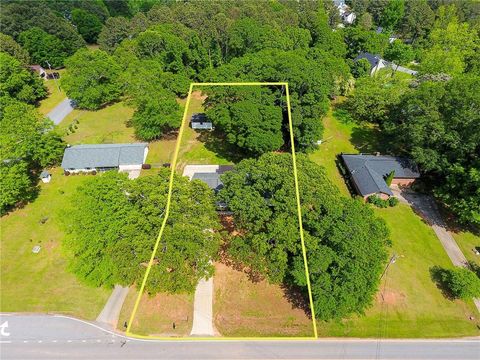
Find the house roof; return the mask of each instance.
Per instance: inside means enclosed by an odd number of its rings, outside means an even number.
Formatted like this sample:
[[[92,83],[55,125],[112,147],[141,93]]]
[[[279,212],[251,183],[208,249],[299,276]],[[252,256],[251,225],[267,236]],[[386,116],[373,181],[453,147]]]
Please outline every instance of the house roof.
[[[192,115],[191,120],[192,123],[201,123],[210,122],[207,117],[205,113],[196,113]]]
[[[106,167],[117,167],[121,165],[142,165],[144,160],[145,148],[149,145],[146,143],[134,143],[132,144],[93,144],[72,146],[65,149],[61,167],[65,169],[73,168],[76,169]]]
[[[357,61],[361,59],[367,59],[369,62],[371,66],[371,68],[373,68],[378,65],[378,63],[382,60],[380,56],[381,55],[376,55],[366,52],[362,52],[353,60],[356,61]]]
[[[232,170],[234,166],[226,165],[187,165],[184,169],[183,175],[188,176],[191,180],[196,179],[202,181],[208,185],[211,189],[216,191],[220,190],[223,186],[221,179],[221,175],[228,171]]]
[[[385,193],[389,195],[394,195],[384,180],[387,175],[394,171],[394,179],[412,179],[419,178],[420,174],[416,165],[410,159],[401,157],[357,154],[342,154],[341,157],[348,171],[358,190],[362,196],[377,193]]]

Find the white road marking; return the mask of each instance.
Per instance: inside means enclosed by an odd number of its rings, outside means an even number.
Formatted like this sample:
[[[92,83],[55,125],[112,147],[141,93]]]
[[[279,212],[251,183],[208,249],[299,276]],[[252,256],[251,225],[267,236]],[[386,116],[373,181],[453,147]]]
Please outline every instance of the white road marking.
[[[6,341],[0,340],[0,344],[7,343],[11,343],[11,341]]]
[[[71,340],[67,340],[68,343],[71,343],[73,341]]]
[[[38,343],[42,343],[43,341],[42,340],[38,340]]]
[[[57,340],[52,340],[53,343],[57,343]]]

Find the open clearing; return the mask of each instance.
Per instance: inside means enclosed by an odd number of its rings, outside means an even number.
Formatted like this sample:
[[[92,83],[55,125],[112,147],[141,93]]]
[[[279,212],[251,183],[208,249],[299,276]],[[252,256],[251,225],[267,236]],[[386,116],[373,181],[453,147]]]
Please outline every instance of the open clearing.
[[[91,288],[82,284],[71,274],[66,271],[67,262],[61,250],[61,243],[65,235],[60,226],[59,214],[69,203],[68,199],[76,189],[88,176],[64,177],[60,168],[51,169],[52,177],[51,182],[46,184],[40,183],[40,194],[33,202],[1,218],[1,278],[2,288],[0,300],[1,311],[10,312],[53,312],[67,314],[91,320],[95,319],[109,296],[111,290],[100,288]],[[41,245],[41,251],[37,254],[31,253],[34,245]]]
[[[408,206],[401,204],[393,208],[375,210],[379,217],[385,220],[391,232],[392,246],[389,252],[397,254],[399,258],[390,268],[381,289],[385,288],[385,301],[382,301],[382,294],[378,295],[374,305],[362,316],[356,316],[340,321],[318,322],[319,336],[386,337],[451,337],[479,335],[477,327],[479,315],[476,311],[472,302],[452,301],[445,298],[430,277],[430,268],[434,266],[449,268],[453,266],[432,229],[419,218]],[[350,153],[365,152],[366,144],[378,144],[378,130],[351,122],[339,122],[331,111],[324,120],[326,142],[316,152],[311,155],[311,159],[325,166],[328,176],[341,190],[345,195],[350,196],[346,186],[336,167],[336,155],[343,151]],[[478,320],[472,321],[467,318],[472,315]]]
[[[222,263],[216,263],[214,281],[214,321],[216,329],[224,336],[252,337],[257,336],[286,336],[290,337],[297,336],[309,337],[313,335],[312,321],[304,310],[292,304],[287,297],[288,292],[278,285],[270,284],[266,281],[252,282],[244,272],[238,271]],[[308,303],[302,304],[308,308]]]
[[[144,293],[141,300],[132,327],[132,332],[141,335],[169,336],[173,337],[188,336],[192,327],[193,309],[193,294],[188,294],[172,295],[164,293],[160,293],[152,297]],[[117,329],[125,331],[124,323],[129,321],[138,292],[132,286],[127,296],[120,315]],[[175,324],[175,329],[172,325]]]

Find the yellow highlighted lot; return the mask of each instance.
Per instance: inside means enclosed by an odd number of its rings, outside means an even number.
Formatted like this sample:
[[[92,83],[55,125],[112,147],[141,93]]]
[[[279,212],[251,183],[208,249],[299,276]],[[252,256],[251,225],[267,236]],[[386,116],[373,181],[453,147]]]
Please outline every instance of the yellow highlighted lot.
[[[224,82],[222,83],[191,83],[186,102],[183,116],[170,169],[171,169],[168,189],[167,202],[164,213],[164,218],[141,285],[138,294],[126,331],[126,335],[132,337],[141,339],[170,340],[262,340],[266,341],[271,340],[312,340],[318,338],[311,288],[303,230],[300,198],[296,162],[292,119],[288,83],[284,82]],[[285,87],[292,156],[298,217],[301,243],[305,269],[314,334],[310,337],[189,337],[177,338],[154,336],[147,336],[136,334],[131,332],[131,328],[152,266],[154,262],[154,258],[156,253],[168,219],[172,194],[174,176],[182,137],[185,127],[188,126],[188,109],[190,104],[193,88],[203,86],[281,86]]]

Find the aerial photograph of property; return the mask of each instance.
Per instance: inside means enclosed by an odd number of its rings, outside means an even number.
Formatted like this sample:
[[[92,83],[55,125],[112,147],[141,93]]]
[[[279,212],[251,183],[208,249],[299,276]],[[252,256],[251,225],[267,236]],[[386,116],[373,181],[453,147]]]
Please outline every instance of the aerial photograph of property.
[[[432,359],[480,359],[480,0],[0,0],[0,359]]]

